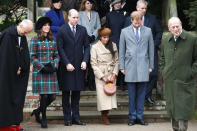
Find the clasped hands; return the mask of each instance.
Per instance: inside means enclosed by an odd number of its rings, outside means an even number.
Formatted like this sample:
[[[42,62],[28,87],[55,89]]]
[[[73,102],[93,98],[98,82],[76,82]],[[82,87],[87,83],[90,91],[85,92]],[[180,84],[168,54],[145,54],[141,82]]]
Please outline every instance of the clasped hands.
[[[74,66],[73,65],[69,63],[69,64],[66,65],[67,72],[68,71],[70,71],[71,72],[75,70]],[[81,68],[82,70],[86,70],[87,65],[86,62],[82,62],[81,64]]]
[[[109,83],[110,82],[114,83],[116,79],[116,75],[113,73],[110,78],[109,80],[107,76],[105,76],[101,78],[105,83]]]

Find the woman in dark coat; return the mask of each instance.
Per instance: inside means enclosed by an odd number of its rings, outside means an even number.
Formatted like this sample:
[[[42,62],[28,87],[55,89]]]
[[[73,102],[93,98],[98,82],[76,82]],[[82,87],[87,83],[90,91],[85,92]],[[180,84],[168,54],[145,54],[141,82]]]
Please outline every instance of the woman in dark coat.
[[[40,94],[40,107],[36,109],[32,112],[32,116],[33,115],[35,114],[37,122],[41,122],[41,127],[43,128],[47,128],[46,114],[46,110],[47,106],[51,104],[55,99],[58,92],[58,86],[56,70],[57,70],[59,57],[57,51],[56,42],[53,37],[50,28],[51,23],[52,23],[49,17],[41,17],[36,23],[36,28],[37,36],[36,36],[31,40],[30,45],[30,58],[32,65],[33,63],[32,79],[33,83],[32,92],[38,94],[36,93]],[[42,115],[42,119],[41,121],[39,117],[41,111]]]
[[[53,34],[53,35],[56,39],[57,32],[60,26],[62,26],[65,22],[64,16],[65,12],[61,10],[62,4],[62,0],[52,0],[52,3],[51,10],[47,12],[45,16],[49,17],[52,21],[51,30]]]
[[[119,49],[119,42],[121,30],[124,28],[125,18],[126,12],[124,13],[121,9],[121,0],[113,0],[111,4],[113,8],[113,10],[106,15],[106,27],[110,28],[111,29],[111,33],[110,37],[112,41],[113,42],[117,45],[118,51]],[[120,88],[122,90],[124,90],[124,75],[120,72],[118,76],[117,82],[117,86],[118,84]]]

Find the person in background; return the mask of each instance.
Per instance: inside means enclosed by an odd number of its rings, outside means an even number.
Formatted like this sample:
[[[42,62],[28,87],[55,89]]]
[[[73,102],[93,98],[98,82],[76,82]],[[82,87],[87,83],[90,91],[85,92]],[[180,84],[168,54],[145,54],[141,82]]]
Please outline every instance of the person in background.
[[[61,63],[60,67],[62,71],[62,102],[64,117],[64,125],[66,126],[70,126],[73,124],[82,125],[86,125],[86,123],[80,120],[79,107],[80,95],[80,91],[84,90],[84,78],[85,72],[89,58],[90,52],[90,47],[87,33],[86,28],[80,25],[78,25],[78,21],[79,15],[77,10],[73,9],[71,9],[68,14],[68,18],[69,22],[61,27],[58,32],[57,39],[58,51],[61,59]],[[71,121],[71,114],[72,116],[72,124]]]
[[[58,67],[59,55],[58,55],[56,42],[54,38],[50,29],[52,22],[50,18],[48,17],[40,17],[36,23],[35,28],[37,35],[31,39],[30,44],[30,59],[33,66],[32,75],[32,92],[35,94],[39,94],[40,96],[40,105],[37,109],[33,110],[32,114],[30,115],[35,115],[36,119],[37,122],[41,123],[41,127],[43,128],[47,128],[46,111],[47,106],[49,106],[56,98],[56,94],[58,94],[58,89],[57,74],[56,72]],[[40,111],[42,114],[42,118],[40,121]]]
[[[14,25],[6,29],[1,33],[0,40],[0,130],[3,131],[10,131],[12,130],[23,131],[22,126],[21,128],[20,124],[23,120],[23,110],[25,99],[28,83],[29,73],[30,69],[30,65],[29,52],[28,45],[26,37],[27,34],[31,32],[33,28],[33,24],[32,21],[25,19],[18,25]]]
[[[111,29],[111,33],[110,38],[112,41],[113,42],[117,45],[118,51],[119,49],[119,42],[121,30],[124,28],[125,18],[124,13],[121,9],[121,0],[113,0],[111,4],[111,5],[113,9],[113,10],[106,15],[106,27]],[[121,90],[125,90],[124,83],[124,75],[120,72],[118,76],[117,83],[117,84]]]
[[[77,24],[84,26],[86,29],[88,34],[88,38],[91,46],[97,42],[98,33],[97,33],[99,28],[101,28],[100,19],[98,14],[95,10],[94,12],[93,9],[94,1],[92,0],[83,0],[80,7],[79,16],[79,23]],[[94,74],[91,66],[89,62],[88,64],[87,71],[87,78],[88,86],[90,90],[94,90],[95,89],[95,85]]]
[[[97,107],[98,111],[102,111],[101,112],[102,123],[107,125],[111,124],[108,118],[109,109],[110,110],[114,108],[117,108],[117,104],[116,93],[111,96],[108,96],[104,91],[104,87],[108,82],[112,82],[114,85],[116,82],[116,78],[118,74],[119,69],[118,56],[118,51],[115,43],[112,42],[109,37],[111,32],[112,31],[108,28],[102,28],[98,30],[99,39],[100,39],[96,44],[92,46],[91,53],[91,64],[95,74],[96,87],[97,97]]]
[[[120,40],[119,55],[119,59],[120,69],[123,74],[125,74],[125,83],[126,81],[128,86],[129,102],[129,121],[128,125],[131,126],[135,124],[148,125],[148,123],[143,119],[144,105],[146,89],[146,85],[149,80],[149,76],[150,72],[154,69],[154,43],[151,31],[151,29],[142,25],[141,24],[142,20],[142,16],[141,12],[137,11],[135,11],[131,13],[131,17],[132,25],[129,26],[123,29],[121,33]]]
[[[164,80],[165,87],[166,103],[167,113],[171,119],[173,131],[186,131],[188,127],[188,120],[191,120],[193,116],[195,111],[196,89],[197,64],[197,37],[194,35],[182,29],[182,24],[181,20],[177,17],[171,17],[168,22],[168,28],[170,32],[163,37],[162,42],[160,54],[160,70]]]
[[[50,18],[52,22],[51,26],[51,30],[54,37],[56,38],[57,33],[59,28],[65,23],[67,22],[67,17],[63,15],[65,15],[65,12],[61,10],[62,4],[62,0],[53,0],[50,2],[52,2],[51,6],[51,10],[47,12],[45,16],[49,17]]]

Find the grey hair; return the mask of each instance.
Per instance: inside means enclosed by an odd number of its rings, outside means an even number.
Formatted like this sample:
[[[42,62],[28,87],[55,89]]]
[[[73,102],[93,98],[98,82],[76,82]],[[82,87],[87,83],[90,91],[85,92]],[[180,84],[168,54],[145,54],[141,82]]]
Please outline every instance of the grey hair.
[[[181,26],[182,24],[181,20],[177,17],[171,17],[168,21],[168,27],[170,27],[170,24],[175,21],[176,21],[180,22]]]
[[[23,21],[19,24],[22,25],[24,26],[22,27],[26,27],[30,24],[32,24],[32,21],[28,19],[26,19],[22,20]]]
[[[70,9],[68,13],[68,16],[71,16],[72,13],[77,13],[79,12],[75,9]]]
[[[144,4],[147,6],[148,6],[148,2],[145,0],[138,0],[136,6],[138,6],[143,3]]]

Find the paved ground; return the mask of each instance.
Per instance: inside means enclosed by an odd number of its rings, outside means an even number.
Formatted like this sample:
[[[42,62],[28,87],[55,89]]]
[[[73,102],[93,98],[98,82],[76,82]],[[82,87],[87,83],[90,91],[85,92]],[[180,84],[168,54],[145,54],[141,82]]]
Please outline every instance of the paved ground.
[[[170,122],[158,123],[151,123],[147,126],[133,125],[135,126],[127,126],[127,124],[112,124],[108,126],[99,124],[87,124],[86,126],[82,126],[74,125],[70,127],[67,127],[62,124],[48,124],[48,128],[46,129],[41,129],[39,124],[33,123],[29,123],[27,122],[22,124],[24,129],[27,131],[172,131]],[[188,131],[197,131],[197,121],[190,121]]]

